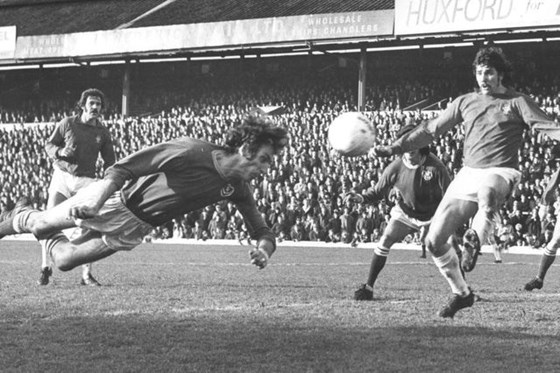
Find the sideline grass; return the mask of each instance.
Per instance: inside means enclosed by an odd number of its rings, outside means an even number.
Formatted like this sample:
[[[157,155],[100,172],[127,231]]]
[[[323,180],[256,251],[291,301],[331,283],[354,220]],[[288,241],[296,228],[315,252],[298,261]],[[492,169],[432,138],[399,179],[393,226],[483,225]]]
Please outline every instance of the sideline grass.
[[[471,309],[460,311],[454,320],[442,320],[435,315],[449,295],[447,285],[430,259],[419,259],[417,251],[394,250],[376,286],[375,302],[356,302],[351,300],[353,290],[366,279],[372,252],[364,249],[310,248],[280,248],[267,269],[260,271],[248,264],[247,246],[224,246],[141,245],[131,253],[119,253],[94,265],[94,272],[105,286],[97,288],[79,286],[79,271],[55,272],[52,284],[46,287],[36,286],[40,257],[37,243],[0,241],[0,372],[155,372],[394,372],[555,371],[560,364],[559,341],[560,267],[553,266],[542,291],[528,293],[521,290],[522,285],[535,274],[539,256],[505,255],[505,264],[493,265],[491,255],[483,255],[468,280],[481,298]]]

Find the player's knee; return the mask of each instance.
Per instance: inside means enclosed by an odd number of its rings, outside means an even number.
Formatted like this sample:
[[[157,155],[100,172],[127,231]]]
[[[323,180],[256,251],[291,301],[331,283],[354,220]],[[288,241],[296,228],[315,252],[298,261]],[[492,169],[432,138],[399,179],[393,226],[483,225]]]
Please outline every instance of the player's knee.
[[[428,251],[432,253],[434,253],[436,250],[437,252],[437,246],[433,238],[429,237],[426,237],[424,241],[425,246]]]
[[[55,267],[59,270],[65,272],[65,271],[69,271],[75,268],[78,264],[74,263],[71,256],[64,253],[56,255],[52,255],[52,260],[53,262]]]

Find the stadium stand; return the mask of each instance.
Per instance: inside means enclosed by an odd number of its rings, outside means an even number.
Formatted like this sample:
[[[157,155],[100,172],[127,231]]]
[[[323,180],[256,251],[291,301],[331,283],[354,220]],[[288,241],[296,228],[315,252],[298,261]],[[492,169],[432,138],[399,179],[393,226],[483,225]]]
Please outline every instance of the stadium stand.
[[[105,118],[114,138],[118,158],[155,143],[179,136],[191,136],[219,142],[224,131],[246,113],[260,106],[282,106],[286,110],[275,119],[288,128],[292,139],[286,155],[276,160],[266,179],[256,180],[253,185],[259,208],[281,240],[341,241],[353,245],[378,239],[386,223],[386,217],[397,195],[393,194],[385,202],[370,206],[344,205],[339,197],[347,188],[363,189],[376,182],[387,161],[363,157],[349,160],[330,154],[326,137],[327,125],[342,111],[357,110],[355,82],[358,72],[356,54],[316,55],[307,56],[182,62],[138,63],[133,65],[131,116],[121,116],[122,67],[111,65],[0,71],[0,114],[1,210],[10,209],[21,196],[30,196],[36,206],[44,207],[51,166],[42,147],[54,123],[74,111],[74,100],[85,87],[96,86],[107,94],[109,105]],[[138,1],[0,0],[0,26],[18,25],[18,36],[47,35],[128,28],[316,14],[394,9],[394,0],[356,1],[346,2],[289,0],[281,3],[269,1],[179,1],[143,0]],[[403,125],[432,117],[452,98],[471,89],[473,84],[469,69],[473,48],[422,49],[370,53],[365,108],[378,130],[380,143],[387,143]],[[547,178],[560,164],[560,146],[547,137],[526,132],[524,148],[519,155],[523,180],[501,212],[502,221],[496,235],[503,246],[519,245],[542,246],[550,237],[555,221],[554,210],[540,210],[537,202]],[[512,45],[507,51],[515,54],[515,88],[534,97],[550,115],[556,118],[560,109],[559,68],[553,62],[560,49],[556,43],[538,44],[529,47]],[[183,217],[153,231],[152,238],[180,237],[191,239],[226,238],[247,239],[245,230],[233,206],[223,203]],[[432,150],[448,167],[452,175],[461,167],[461,127],[434,142]]]

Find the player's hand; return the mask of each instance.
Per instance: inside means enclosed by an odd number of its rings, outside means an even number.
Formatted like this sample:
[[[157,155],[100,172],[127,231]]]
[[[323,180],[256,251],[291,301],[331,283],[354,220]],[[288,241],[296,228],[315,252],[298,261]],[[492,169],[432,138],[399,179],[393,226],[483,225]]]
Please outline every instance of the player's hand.
[[[77,194],[67,201],[70,205],[68,213],[70,218],[85,219],[91,218],[97,216],[102,206],[109,197],[118,187],[109,180],[102,180],[96,181],[85,187],[79,190]]]
[[[380,145],[373,147],[368,154],[369,156],[376,157],[390,157],[395,154],[396,154],[395,149],[394,147],[390,146],[383,146]]]
[[[75,154],[75,147],[71,146],[66,146],[58,151],[58,157],[62,159],[70,160],[74,158]]]
[[[260,269],[264,269],[267,265],[269,260],[269,255],[264,249],[260,248],[253,248],[253,249],[249,251],[249,253],[251,260],[251,264],[255,265],[256,266]]]
[[[99,209],[97,206],[91,206],[84,204],[83,205],[79,205],[71,206],[69,213],[69,217],[71,218],[78,219],[87,219],[92,218],[98,215]]]
[[[349,202],[359,203],[363,203],[364,199],[363,196],[355,192],[351,191],[346,193],[343,196],[343,200],[344,204],[348,203]]]

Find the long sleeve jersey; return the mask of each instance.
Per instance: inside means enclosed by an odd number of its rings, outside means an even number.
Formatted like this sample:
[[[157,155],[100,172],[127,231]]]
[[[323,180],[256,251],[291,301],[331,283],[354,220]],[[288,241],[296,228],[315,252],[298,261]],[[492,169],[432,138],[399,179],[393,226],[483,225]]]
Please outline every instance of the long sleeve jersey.
[[[439,136],[460,123],[464,123],[465,129],[464,154],[464,165],[475,168],[506,167],[518,169],[518,153],[523,141],[522,134],[525,129],[532,128],[545,133],[555,140],[560,140],[560,124],[550,119],[544,111],[528,96],[509,89],[505,93],[488,95],[475,92],[463,95],[454,100],[438,117],[424,123],[418,128],[399,139],[394,143],[404,152],[426,146]]]
[[[244,218],[246,226],[254,239],[267,238],[275,242],[274,236],[257,209],[250,185],[246,181],[226,178],[216,159],[217,152],[225,148],[203,141],[185,137],[149,147],[128,156],[106,170],[105,178],[113,181],[118,187],[122,187],[122,194],[125,205],[140,219],[154,226],[158,226],[186,213],[193,211],[225,199],[233,201]]]
[[[82,122],[79,116],[66,117],[56,125],[55,129],[46,143],[45,147],[46,151],[50,158],[54,160],[55,166],[64,171],[75,176],[95,177],[97,157],[100,153],[104,163],[104,169],[115,163],[115,154],[109,130],[96,120],[95,125],[86,124]],[[58,157],[57,152],[67,146],[74,148],[74,156],[69,159],[65,159]]]
[[[409,217],[424,221],[430,220],[434,214],[451,180],[449,173],[444,165],[437,157],[430,153],[425,159],[424,163],[415,168],[406,165],[401,158],[394,160],[384,171],[376,184],[362,193],[365,202],[374,202],[384,198],[393,187],[399,191],[400,197],[397,202],[401,208]]]

